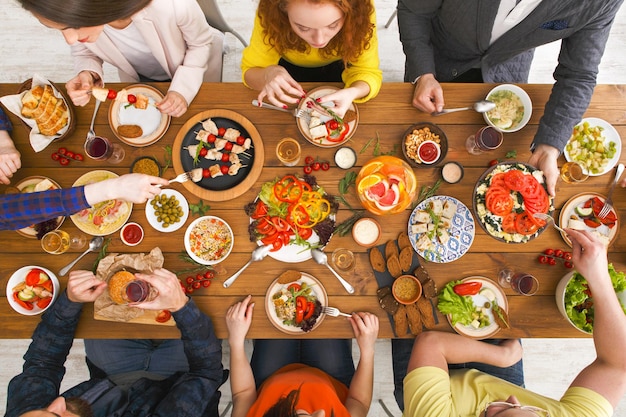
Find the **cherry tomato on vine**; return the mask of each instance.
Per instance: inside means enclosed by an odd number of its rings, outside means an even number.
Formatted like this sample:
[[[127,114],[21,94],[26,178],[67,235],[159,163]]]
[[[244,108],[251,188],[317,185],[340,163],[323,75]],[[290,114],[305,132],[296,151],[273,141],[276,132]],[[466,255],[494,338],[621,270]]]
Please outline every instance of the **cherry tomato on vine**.
[[[83,155],[79,153],[75,153],[74,156],[74,160],[81,161],[85,160]]]
[[[548,260],[548,264],[551,265],[556,265],[556,259],[551,257]]]
[[[554,250],[552,249],[546,249],[544,252],[544,254],[550,256],[554,254]]]
[[[65,155],[67,151],[67,149],[63,147],[60,147],[57,151],[58,154],[61,155]]]
[[[305,159],[305,163],[306,165],[310,165],[315,161],[313,157],[311,156],[307,156]]]
[[[318,162],[314,162],[311,166],[312,170],[317,171],[321,168],[321,164]]]
[[[192,285],[192,286],[194,289],[198,289],[201,288],[202,285],[200,281],[194,281]]]
[[[545,264],[548,263],[548,259],[550,258],[546,257],[548,256],[543,255],[539,256],[538,260],[541,264]]]
[[[567,268],[571,268],[573,267],[573,263],[569,261],[565,261],[567,262],[564,262],[564,266]]]
[[[213,271],[209,270],[204,273],[204,277],[207,279],[213,279],[215,275]]]
[[[62,157],[59,159],[59,163],[63,166],[67,166],[69,163],[69,159],[65,158],[66,157]]]
[[[321,168],[324,172],[325,171],[329,170],[330,166],[328,162],[322,162],[321,164]]]
[[[206,288],[207,288],[211,285],[211,281],[209,280],[205,280],[202,282],[202,286]]]
[[[190,276],[186,278],[186,283],[190,284],[193,283],[194,279],[194,277]]]
[[[57,153],[55,152],[51,154],[52,161],[53,160],[58,161],[60,159],[60,155]]]
[[[305,165],[303,168],[304,173],[308,175],[309,174],[311,174],[313,169],[312,168],[310,165]]]
[[[564,252],[563,255],[563,259],[567,261],[570,261],[572,258],[572,254],[569,252]]]
[[[73,154],[75,153],[69,150],[67,150],[65,156],[65,157],[69,159],[73,159],[75,154]]]
[[[556,249],[554,252],[554,254],[555,256],[560,258],[563,257],[564,252],[560,249]]]

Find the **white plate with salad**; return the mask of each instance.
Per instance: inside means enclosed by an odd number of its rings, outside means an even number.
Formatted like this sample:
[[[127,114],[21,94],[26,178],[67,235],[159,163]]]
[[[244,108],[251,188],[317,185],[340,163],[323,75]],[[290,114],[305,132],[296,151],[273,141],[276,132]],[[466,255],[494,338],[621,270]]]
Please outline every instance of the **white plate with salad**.
[[[297,263],[311,259],[311,247],[324,247],[328,242],[334,231],[334,220],[337,206],[327,199],[325,191],[317,185],[311,186],[300,178],[291,175],[287,175],[280,178],[264,183],[259,194],[255,200],[246,206],[246,212],[250,217],[250,239],[257,242],[258,246],[273,245],[273,249],[269,252],[269,256],[279,261],[289,263]],[[320,231],[325,234],[325,238],[320,236]]]
[[[575,195],[566,202],[561,210],[559,218],[559,225],[563,228],[570,228],[578,230],[586,230],[593,234],[597,235],[609,246],[613,245],[618,235],[620,223],[618,212],[614,209],[610,210],[606,217],[602,219],[597,216],[603,207],[606,199],[603,195],[597,193],[589,192]],[[562,239],[571,247],[571,241],[567,235],[561,232]]]
[[[564,156],[568,162],[575,161],[584,162],[583,166],[586,172],[591,176],[600,176],[610,171],[618,162],[620,158],[622,145],[620,136],[616,129],[609,123],[602,119],[596,118],[583,118],[579,124],[574,127],[572,135],[565,147],[564,152]]]
[[[500,330],[500,325],[494,320],[494,305],[503,310],[508,323],[508,302],[505,294],[497,284],[488,278],[479,276],[471,276],[460,280],[449,282],[441,291],[439,295],[438,309],[446,316],[450,324],[456,332],[462,335],[478,339],[490,338]]]
[[[300,279],[286,283],[280,283],[282,275],[273,281],[266,292],[265,307],[268,318],[277,329],[285,333],[293,335],[299,335],[313,330],[319,326],[325,317],[321,312],[321,307],[328,305],[328,297],[326,291],[320,281],[308,273],[300,272]]]

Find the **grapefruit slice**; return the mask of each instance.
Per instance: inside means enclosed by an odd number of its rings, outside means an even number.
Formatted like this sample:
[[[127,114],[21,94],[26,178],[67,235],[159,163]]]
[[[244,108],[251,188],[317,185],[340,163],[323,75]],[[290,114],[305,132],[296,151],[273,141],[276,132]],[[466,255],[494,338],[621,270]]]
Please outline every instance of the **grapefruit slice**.
[[[374,202],[379,209],[386,211],[391,209],[395,207],[398,203],[400,194],[397,184],[392,184],[387,190],[384,195]]]

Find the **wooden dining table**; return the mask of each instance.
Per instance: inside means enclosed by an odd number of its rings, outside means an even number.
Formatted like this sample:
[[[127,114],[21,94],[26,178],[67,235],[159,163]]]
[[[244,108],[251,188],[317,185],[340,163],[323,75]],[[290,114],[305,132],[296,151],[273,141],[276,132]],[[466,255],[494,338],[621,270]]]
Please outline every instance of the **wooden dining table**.
[[[370,265],[367,249],[357,244],[350,235],[332,237],[325,250],[329,255],[337,248],[347,248],[356,254],[356,266],[342,276],[356,288],[350,295],[326,267],[309,260],[298,263],[284,263],[269,257],[260,262],[254,262],[229,289],[221,284],[249,260],[251,251],[258,246],[248,238],[248,219],[242,207],[255,199],[263,183],[286,174],[302,175],[305,155],[330,162],[330,170],[313,172],[319,183],[331,194],[338,194],[338,183],[348,172],[336,166],[333,159],[336,148],[319,148],[303,138],[291,114],[251,106],[258,93],[238,83],[208,83],[203,85],[184,116],[174,119],[162,138],[150,146],[135,147],[124,144],[125,158],[120,164],[112,164],[89,159],[63,166],[50,157],[60,146],[81,153],[94,107],[94,99],[86,107],[75,107],[76,125],[73,134],[62,141],[55,142],[36,154],[29,144],[29,131],[17,116],[9,114],[14,126],[12,137],[21,154],[22,168],[12,177],[12,184],[30,176],[46,176],[69,188],[78,177],[91,170],[106,169],[121,175],[128,172],[132,162],[139,156],[154,156],[164,165],[169,158],[168,151],[185,122],[201,112],[217,109],[234,111],[249,120],[258,131],[263,143],[264,163],[258,179],[241,196],[223,201],[203,201],[211,207],[207,214],[221,217],[233,228],[235,238],[232,253],[221,263],[210,287],[197,290],[191,295],[200,309],[212,318],[218,338],[227,338],[225,315],[229,306],[251,294],[255,307],[249,338],[305,337],[310,338],[353,337],[351,325],[346,318],[325,317],[318,329],[300,336],[287,336],[270,323],[264,307],[268,285],[288,268],[307,272],[321,281],[328,295],[329,304],[347,312],[366,311],[376,314],[380,320],[379,338],[391,338],[395,336],[389,317],[380,307],[376,292],[379,286]],[[455,197],[472,210],[472,195],[478,179],[493,159],[506,160],[506,154],[516,150],[515,161],[527,162],[531,154],[530,147],[551,90],[551,85],[521,84],[534,104],[530,123],[518,132],[504,134],[504,143],[499,149],[478,155],[469,155],[464,146],[466,138],[485,125],[482,115],[470,110],[434,117],[417,110],[410,105],[414,86],[407,83],[384,83],[377,97],[358,106],[359,120],[355,134],[346,145],[356,150],[357,164],[350,170],[356,172],[379,152],[402,157],[401,145],[405,132],[413,124],[424,121],[435,123],[445,132],[448,142],[446,161],[456,161],[464,166],[464,176],[458,184],[442,183],[436,194]],[[504,290],[508,299],[511,328],[498,332],[498,338],[587,337],[567,323],[558,311],[555,296],[556,285],[569,270],[560,263],[552,265],[538,263],[538,257],[547,248],[570,250],[556,229],[549,228],[534,240],[523,244],[506,244],[488,235],[476,224],[474,241],[466,255],[450,263],[426,262],[420,258],[439,289],[448,282],[470,276],[482,276],[496,281],[497,271],[508,264],[539,279],[539,290],[534,296],[521,296],[509,289]],[[189,274],[183,271],[193,266],[181,258],[185,229],[198,215],[191,215],[185,226],[172,233],[161,233],[149,225],[142,204],[136,204],[129,219],[144,226],[145,238],[138,246],[130,247],[121,242],[119,232],[111,233],[108,253],[146,253],[159,246],[165,257],[164,267],[175,272],[184,280]],[[71,250],[61,255],[46,255],[37,239],[24,237],[14,231],[1,231],[0,236],[0,285],[4,289],[11,274],[25,265],[39,265],[56,272],[75,258],[82,250]],[[95,320],[93,304],[84,304],[76,338],[179,338],[177,327],[154,324],[137,324]],[[597,85],[585,117],[599,117],[611,123],[621,135],[626,135],[626,85]],[[12,309],[3,290],[0,296],[0,338],[30,338],[41,317],[20,315]],[[565,202],[576,194],[593,191],[606,195],[615,169],[605,175],[592,177],[580,184],[567,184],[559,180],[554,201],[556,218]],[[485,97],[494,84],[443,84],[447,107],[463,107]],[[379,244],[395,238],[406,229],[412,206],[400,213],[381,217],[367,212],[383,226]],[[277,142],[284,137],[298,138],[303,155],[296,167],[282,166],[275,153]],[[414,169],[419,187],[433,185],[441,176],[441,164]],[[626,268],[626,241],[618,237],[609,250],[609,259],[618,271]],[[102,105],[96,117],[95,132],[117,142],[109,124],[108,102]],[[620,217],[626,216],[626,192],[618,187],[614,195],[614,204]],[[181,192],[192,205],[201,201],[181,184],[173,183],[170,187]],[[74,269],[91,269],[97,255],[88,253]],[[0,84],[0,96],[15,94],[20,86],[16,84]],[[345,197],[352,207],[363,210],[353,187]],[[353,213],[342,203],[335,219],[339,224]],[[80,232],[69,218],[60,227],[71,234]],[[437,330],[454,331],[439,312]],[[177,174],[170,163],[161,176],[173,179]],[[165,94],[168,83],[153,83],[154,87]],[[108,88],[119,90],[127,84],[109,84]],[[62,289],[67,285],[66,277],[59,277]],[[303,84],[308,91],[317,84]],[[560,157],[559,166],[566,162]]]

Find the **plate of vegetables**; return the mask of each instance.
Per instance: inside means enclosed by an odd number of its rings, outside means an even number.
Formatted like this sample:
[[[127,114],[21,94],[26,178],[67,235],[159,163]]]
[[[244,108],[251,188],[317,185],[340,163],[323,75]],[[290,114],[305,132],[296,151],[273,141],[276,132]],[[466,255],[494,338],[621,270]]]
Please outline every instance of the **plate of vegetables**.
[[[323,86],[311,90],[303,100],[301,100],[298,106],[298,110],[306,111],[312,117],[297,117],[296,119],[298,128],[305,139],[316,146],[328,148],[340,146],[349,140],[354,134],[358,125],[359,115],[356,105],[352,103],[345,115],[340,117],[328,106],[323,103],[317,103],[316,99],[326,96],[338,90],[338,88],[329,86]]]
[[[250,218],[249,233],[251,241],[256,242],[259,246],[272,245],[269,256],[279,261],[291,263],[306,261],[311,258],[310,248],[315,247],[324,247],[330,239],[334,231],[335,225],[335,215],[339,206],[316,182],[314,177],[308,175],[301,178],[291,175],[286,175],[263,184],[260,192],[255,200],[245,206],[246,213]]]
[[[609,123],[599,118],[584,118],[579,124],[574,127],[572,135],[565,147],[564,152],[564,156],[568,162],[575,161],[580,162],[586,173],[591,176],[599,176],[608,172],[618,163],[621,153],[621,139],[619,134],[615,128]]]
[[[321,312],[323,306],[328,305],[327,293],[319,280],[307,273],[294,271],[287,271],[291,273],[298,273],[294,276],[300,275],[298,279],[285,281],[283,274],[272,282],[267,290],[265,306],[269,321],[279,330],[290,335],[297,335],[312,331],[320,325],[324,318]]]
[[[451,281],[443,287],[438,297],[438,310],[446,316],[450,324],[457,333],[473,338],[480,339],[492,337],[502,328],[510,327],[508,316],[508,302],[502,289],[494,282],[486,277],[472,276],[459,280]]]
[[[41,313],[47,309],[54,301],[58,294],[60,286],[57,278],[54,273],[47,269],[39,266],[24,266],[13,273],[7,283],[6,293],[7,299],[12,308],[17,312],[24,315],[36,315]]]
[[[539,236],[547,227],[545,221],[534,218],[533,213],[543,213],[550,214],[554,211],[553,200],[547,192],[543,172],[527,164],[519,162],[498,163],[485,171],[478,181],[473,196],[474,212],[481,226],[490,236],[507,243],[525,243]]]
[[[598,216],[604,205],[605,197],[597,193],[590,192],[575,195],[566,202],[560,212],[559,221],[560,226],[564,228],[569,228],[577,230],[586,230],[598,236],[609,246],[613,244],[618,236],[619,226],[619,217],[618,213],[615,209],[611,209],[607,215],[603,219]],[[564,240],[571,248],[571,241],[565,233],[561,233]]]

